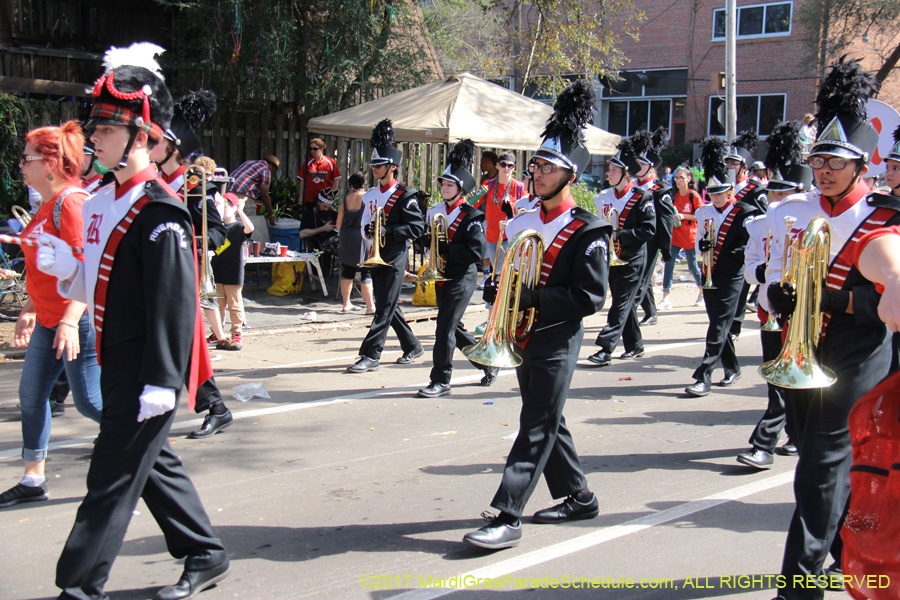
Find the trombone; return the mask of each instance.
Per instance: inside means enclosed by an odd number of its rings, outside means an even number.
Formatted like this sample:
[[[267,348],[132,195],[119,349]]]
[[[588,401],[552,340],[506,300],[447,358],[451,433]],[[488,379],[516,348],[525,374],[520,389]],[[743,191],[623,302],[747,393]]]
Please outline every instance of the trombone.
[[[473,362],[490,367],[513,368],[522,364],[522,357],[513,350],[513,344],[525,341],[531,333],[536,317],[536,309],[532,308],[520,313],[518,306],[522,285],[536,286],[539,280],[543,263],[544,241],[537,231],[526,229],[515,235],[510,242],[500,273],[496,299],[483,337],[477,344],[468,346],[463,349],[463,354]]]
[[[619,231],[619,212],[611,205],[604,205],[602,211],[602,218],[603,218],[613,225],[614,231]],[[625,261],[619,258],[619,252],[621,249],[621,244],[617,239],[612,245],[612,249],[610,253],[609,267],[629,265],[628,261]]]
[[[702,254],[706,275],[705,281],[702,289],[714,290],[717,289],[713,284],[712,279],[712,272],[714,264],[715,228],[713,219],[705,219],[703,225],[703,239],[710,243],[710,248]]]
[[[23,228],[27,227],[31,220],[32,215],[23,208],[17,205],[12,205],[11,210],[13,215]]]
[[[441,275],[445,268],[445,261],[438,251],[440,242],[448,242],[448,232],[447,219],[445,215],[439,213],[434,215],[431,225],[430,255],[428,267],[425,271],[416,281],[421,283],[449,281]]]
[[[200,270],[200,297],[206,299],[217,298],[217,292],[212,272],[208,249],[209,240],[208,234],[206,190],[207,184],[207,178],[205,170],[196,164],[191,164],[185,170],[185,181],[183,189],[183,201],[188,209],[191,205],[190,203],[193,198],[199,199],[202,217],[201,235],[195,238],[200,248],[201,255]],[[195,193],[191,190],[200,190]]]
[[[815,356],[816,348],[820,339],[823,320],[820,304],[830,258],[830,228],[826,219],[817,216],[808,226],[799,241],[795,240],[791,246],[791,279],[795,284],[797,298],[796,309],[790,318],[786,338],[780,354],[775,360],[764,363],[758,369],[761,376],[771,384],[790,389],[813,389],[829,387],[838,380],[831,370],[818,362]],[[783,258],[782,283],[787,279],[786,258]],[[791,228],[786,227],[786,235],[789,240]]]
[[[374,225],[372,255],[366,260],[358,265],[360,267],[369,267],[390,266],[390,264],[382,260],[380,256],[380,249],[384,247],[385,239],[384,225],[386,220],[383,207],[378,207],[375,212],[373,221]]]

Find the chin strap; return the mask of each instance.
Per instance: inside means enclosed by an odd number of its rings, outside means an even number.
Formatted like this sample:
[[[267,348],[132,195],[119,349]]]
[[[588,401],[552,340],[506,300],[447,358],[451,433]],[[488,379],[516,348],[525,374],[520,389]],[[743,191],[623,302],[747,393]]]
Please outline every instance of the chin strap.
[[[127,160],[132,148],[139,130],[133,126],[128,126],[129,130],[129,138],[124,150],[122,157],[116,167],[109,169],[111,171],[119,171],[127,166]]]
[[[613,188],[617,188],[620,183],[624,180],[628,172],[624,169],[622,169],[622,173],[619,180],[614,184],[612,186]]]
[[[567,178],[563,179],[562,183],[550,194],[541,198],[543,200],[555,198],[565,187],[571,184],[571,177],[572,171],[571,169],[567,169],[571,175]]]

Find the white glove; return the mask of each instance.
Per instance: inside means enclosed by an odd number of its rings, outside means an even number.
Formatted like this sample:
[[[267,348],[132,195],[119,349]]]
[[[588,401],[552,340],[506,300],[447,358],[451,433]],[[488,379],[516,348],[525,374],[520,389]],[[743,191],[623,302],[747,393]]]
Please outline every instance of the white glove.
[[[73,255],[72,248],[65,242],[59,238],[43,233],[37,240],[40,245],[37,254],[37,266],[43,272],[54,276],[63,281],[69,280],[76,273],[78,261]]]
[[[146,384],[140,398],[140,410],[137,421],[140,422],[146,419],[164,414],[174,409],[175,406],[176,394],[174,389],[161,387]]]

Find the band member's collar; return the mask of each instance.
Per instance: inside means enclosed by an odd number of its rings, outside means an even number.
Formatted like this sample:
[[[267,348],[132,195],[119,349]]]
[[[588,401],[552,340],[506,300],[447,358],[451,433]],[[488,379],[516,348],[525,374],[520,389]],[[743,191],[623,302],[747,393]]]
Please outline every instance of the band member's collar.
[[[131,178],[120,184],[116,179],[115,188],[115,199],[119,199],[127,193],[134,187],[145,182],[156,179],[158,175],[155,164],[151,163],[148,167],[132,176]]]
[[[624,188],[621,195],[616,188],[613,188],[614,196],[615,194],[616,199],[620,199],[625,196],[630,192],[633,187],[633,182],[629,181]]]
[[[741,177],[740,177],[736,180],[736,184],[739,184],[744,182],[748,180],[749,179],[749,175],[746,174]]]
[[[542,203],[541,208],[541,217],[543,223],[549,223],[564,213],[571,210],[576,207],[576,203],[571,196],[569,196],[553,209],[548,212],[547,213],[546,208]]]
[[[97,173],[93,173],[90,177],[82,178],[82,187],[85,187],[100,179],[103,176]]]
[[[384,186],[379,183],[380,191],[383,193],[387,192],[389,189],[397,184],[397,180],[395,178],[391,180],[391,182],[386,186]]]
[[[714,209],[720,214],[724,213],[727,209],[728,211],[737,200],[733,197],[720,209],[711,202]]]
[[[637,178],[637,182],[639,186],[643,186],[653,181],[653,179],[652,175],[648,174],[648,176],[644,179]]]
[[[836,204],[832,207],[831,203],[824,196],[820,195],[820,204],[824,212],[831,217],[839,216],[851,208],[868,195],[870,191],[860,178],[856,187]]]
[[[455,201],[445,201],[446,211],[448,215],[454,211],[464,202],[464,198],[462,196],[458,196]]]
[[[181,165],[170,175],[166,175],[163,171],[162,176],[163,180],[168,184],[170,184],[177,178],[185,173],[187,165]]]

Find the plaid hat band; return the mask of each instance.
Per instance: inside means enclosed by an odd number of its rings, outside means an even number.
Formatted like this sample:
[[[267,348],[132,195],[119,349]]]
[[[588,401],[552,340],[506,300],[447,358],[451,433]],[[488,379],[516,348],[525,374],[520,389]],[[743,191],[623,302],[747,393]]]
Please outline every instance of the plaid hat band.
[[[164,135],[163,129],[154,123],[147,120],[128,109],[117,105],[102,103],[98,103],[93,105],[91,112],[91,118],[108,119],[115,121],[127,126],[134,126],[148,135],[149,138],[156,142],[160,141]]]

